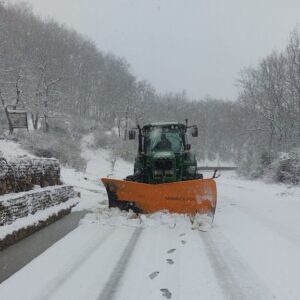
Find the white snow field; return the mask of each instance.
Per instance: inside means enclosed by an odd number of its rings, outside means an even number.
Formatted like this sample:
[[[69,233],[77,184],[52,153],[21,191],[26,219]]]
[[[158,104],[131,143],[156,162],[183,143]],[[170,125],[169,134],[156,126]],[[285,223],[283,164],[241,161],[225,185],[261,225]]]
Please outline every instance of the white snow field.
[[[120,300],[175,299],[252,299],[282,299],[286,300],[300,299],[300,287],[299,283],[300,271],[300,188],[237,179],[233,173],[222,174],[221,178],[217,179],[218,193],[218,206],[213,227],[209,231],[205,232],[193,228],[188,217],[173,214],[161,213],[137,216],[132,213],[121,212],[116,209],[108,210],[106,192],[99,182],[99,178],[110,173],[114,178],[123,177],[132,171],[130,164],[117,160],[115,167],[110,166],[108,152],[102,151],[84,151],[89,162],[86,174],[80,173],[70,169],[64,169],[62,173],[65,183],[76,185],[82,194],[81,202],[76,209],[90,209],[90,213],[81,221],[81,225],[0,285],[0,299],[11,300],[72,299],[116,299]]]

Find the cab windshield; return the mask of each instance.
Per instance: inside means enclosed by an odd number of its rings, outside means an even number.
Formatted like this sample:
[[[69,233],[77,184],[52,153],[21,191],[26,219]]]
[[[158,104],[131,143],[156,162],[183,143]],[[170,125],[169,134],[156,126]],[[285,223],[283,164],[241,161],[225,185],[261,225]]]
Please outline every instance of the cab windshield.
[[[145,147],[147,153],[151,152],[162,151],[171,151],[176,153],[181,152],[183,151],[184,147],[183,138],[182,133],[177,130],[179,129],[163,128],[153,128],[146,134]]]

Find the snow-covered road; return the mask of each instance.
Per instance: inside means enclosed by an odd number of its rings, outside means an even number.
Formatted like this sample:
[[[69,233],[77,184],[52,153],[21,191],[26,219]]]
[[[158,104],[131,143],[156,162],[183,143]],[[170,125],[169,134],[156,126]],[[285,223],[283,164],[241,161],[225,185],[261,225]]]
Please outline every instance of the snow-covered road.
[[[85,217],[80,226],[51,247],[26,266],[0,285],[0,299],[12,300],[23,299],[102,299],[134,300],[139,299],[256,299],[266,300],[271,299],[300,299],[300,286],[298,282],[300,273],[300,217],[300,189],[252,181],[238,180],[232,173],[224,174],[218,181],[218,206],[213,228],[207,232],[192,229],[189,217],[159,213],[149,216],[137,217],[133,214],[107,209],[103,187],[95,187],[91,182],[96,180],[95,164],[91,164],[87,171],[87,183],[78,176],[77,185],[82,190],[82,200],[92,203],[95,198],[99,204]],[[121,165],[122,172],[127,173],[125,167]]]
[[[219,204],[214,226],[208,233],[192,229],[188,218],[174,215],[159,214],[137,218],[130,214],[120,213],[116,210],[111,212],[104,208],[97,209],[85,219],[80,226],[6,281],[0,285],[0,299],[7,299],[200,299],[300,299],[300,288],[298,282],[300,266],[299,254],[300,246],[299,215],[300,206],[299,189],[233,179],[228,175],[219,180]]]

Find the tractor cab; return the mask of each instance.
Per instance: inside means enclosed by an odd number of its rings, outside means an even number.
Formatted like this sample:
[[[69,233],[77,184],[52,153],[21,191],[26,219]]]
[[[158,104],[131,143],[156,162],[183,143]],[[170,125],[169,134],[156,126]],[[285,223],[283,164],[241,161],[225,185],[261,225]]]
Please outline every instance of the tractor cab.
[[[172,124],[167,124],[155,123],[143,127],[144,143],[144,147],[145,153],[164,152],[169,151],[173,153],[180,153],[184,151],[187,143],[185,125],[176,123]]]

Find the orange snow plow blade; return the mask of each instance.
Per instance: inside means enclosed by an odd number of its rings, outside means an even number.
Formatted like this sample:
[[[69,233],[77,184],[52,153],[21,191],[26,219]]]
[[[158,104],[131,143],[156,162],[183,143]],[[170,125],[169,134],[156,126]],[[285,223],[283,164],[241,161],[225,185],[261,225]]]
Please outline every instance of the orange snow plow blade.
[[[148,184],[122,180],[118,180],[106,178],[101,178],[102,181],[106,188],[108,194],[110,207],[118,207],[125,210],[132,209],[133,211],[145,213],[154,213],[162,210],[166,210],[172,213],[195,214],[199,213],[204,214],[214,215],[216,206],[217,199],[216,182],[212,179],[202,179],[183,181],[171,183],[153,184]]]

